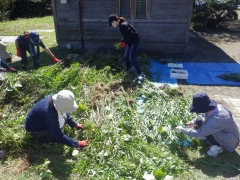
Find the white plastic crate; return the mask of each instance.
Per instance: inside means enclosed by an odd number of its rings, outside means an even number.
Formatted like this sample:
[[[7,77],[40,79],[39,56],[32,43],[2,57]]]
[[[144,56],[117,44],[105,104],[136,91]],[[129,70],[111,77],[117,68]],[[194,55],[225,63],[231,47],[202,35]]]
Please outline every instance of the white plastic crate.
[[[183,79],[188,79],[188,71],[186,70],[170,69],[170,78]]]
[[[183,65],[182,64],[172,63],[168,63],[168,67],[173,68],[183,68]]]

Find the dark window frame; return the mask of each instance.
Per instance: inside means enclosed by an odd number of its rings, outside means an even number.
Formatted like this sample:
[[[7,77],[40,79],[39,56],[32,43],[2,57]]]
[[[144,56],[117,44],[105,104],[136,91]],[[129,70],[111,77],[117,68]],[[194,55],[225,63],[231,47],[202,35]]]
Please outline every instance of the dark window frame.
[[[128,6],[129,10],[129,14],[127,15],[122,15],[121,12],[121,0],[117,0],[119,1],[119,9],[118,13],[119,11],[119,16],[123,16],[125,18],[131,18],[131,13],[132,5],[131,7],[132,1],[133,0],[129,0],[129,8]]]
[[[139,18],[137,12],[137,8],[139,1],[140,0],[129,0],[129,13],[128,15],[124,15],[121,13],[121,0],[119,0],[118,1],[119,6],[118,8],[118,12],[119,16],[122,16],[126,18],[130,18],[131,19],[133,15],[134,20],[135,19],[148,19],[149,11],[149,5],[151,1],[149,0],[145,0],[146,2],[145,12],[145,16],[139,16]],[[122,0],[123,2],[125,0]]]
[[[145,16],[137,16],[138,4],[138,2],[141,0],[135,0],[135,4],[134,8],[135,6],[134,14],[134,18],[137,19],[147,19],[148,7],[148,0],[145,0]]]

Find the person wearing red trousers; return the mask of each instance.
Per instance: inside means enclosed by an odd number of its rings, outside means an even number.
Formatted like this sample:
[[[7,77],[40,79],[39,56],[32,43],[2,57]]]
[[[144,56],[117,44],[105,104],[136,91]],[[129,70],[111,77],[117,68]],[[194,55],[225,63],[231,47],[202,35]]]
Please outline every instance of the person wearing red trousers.
[[[34,62],[34,66],[36,70],[37,69],[40,67],[40,47],[38,46],[41,46],[47,54],[51,57],[55,64],[56,63],[61,62],[61,60],[57,59],[54,55],[44,44],[39,37],[39,34],[36,32],[31,32],[25,31],[22,35],[18,36],[18,37],[15,41],[15,43],[17,51],[17,56],[20,57],[21,57],[22,70],[26,71],[27,69],[28,61],[26,52],[28,51],[32,57]]]

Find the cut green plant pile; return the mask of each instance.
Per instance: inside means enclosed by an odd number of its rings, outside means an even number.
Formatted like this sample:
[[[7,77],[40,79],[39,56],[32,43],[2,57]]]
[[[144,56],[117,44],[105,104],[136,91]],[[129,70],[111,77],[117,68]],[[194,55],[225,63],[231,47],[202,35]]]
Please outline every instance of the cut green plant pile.
[[[218,76],[220,78],[225,80],[230,81],[240,82],[240,73],[229,73],[225,74]]]
[[[7,74],[1,84],[1,109],[4,114],[4,118],[0,123],[1,127],[0,134],[1,149],[6,149],[8,153],[2,162],[1,169],[2,173],[2,179],[8,179],[17,175],[18,179],[33,177],[38,177],[56,179],[141,179],[145,173],[155,172],[156,179],[162,179],[166,175],[173,176],[177,176],[181,174],[187,174],[192,168],[179,157],[183,154],[179,145],[179,141],[182,137],[176,134],[173,130],[177,125],[185,123],[185,120],[191,119],[192,115],[188,112],[189,100],[175,96],[170,96],[164,93],[161,89],[154,87],[148,80],[143,87],[139,88],[132,78],[123,71],[118,71],[115,67],[105,66],[98,69],[79,63],[90,55],[86,54],[78,62],[74,62],[70,68],[65,68],[60,64],[44,67],[31,73],[20,72],[18,75],[12,74]],[[87,138],[90,142],[89,147],[80,150],[81,152],[76,156],[72,156],[73,148],[61,145],[62,146],[55,147],[36,145],[25,132],[23,125],[27,113],[34,103],[47,95],[58,92],[63,89],[68,89],[73,91],[79,104],[79,110],[72,115],[77,122],[85,124],[85,130],[81,132],[73,130],[69,128],[65,128],[65,133],[71,137],[78,139],[83,139]],[[141,94],[145,99],[145,106],[143,114],[137,113],[135,99]],[[107,57],[112,57],[109,53]],[[10,167],[15,167],[13,171]]]

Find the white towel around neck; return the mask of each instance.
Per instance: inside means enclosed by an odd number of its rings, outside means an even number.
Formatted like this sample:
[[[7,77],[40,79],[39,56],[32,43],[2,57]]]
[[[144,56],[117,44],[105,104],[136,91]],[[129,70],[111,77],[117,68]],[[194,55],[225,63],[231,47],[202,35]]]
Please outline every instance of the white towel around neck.
[[[58,111],[58,117],[59,125],[60,129],[63,128],[63,127],[65,123],[65,119],[67,118],[66,113],[62,113]]]

